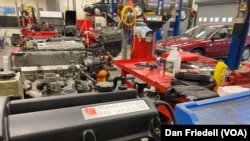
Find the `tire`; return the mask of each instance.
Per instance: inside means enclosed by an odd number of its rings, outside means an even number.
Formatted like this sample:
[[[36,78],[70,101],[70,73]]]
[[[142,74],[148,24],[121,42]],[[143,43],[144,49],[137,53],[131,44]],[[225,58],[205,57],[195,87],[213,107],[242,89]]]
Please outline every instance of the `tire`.
[[[242,61],[245,61],[249,59],[250,55],[250,47],[245,47],[245,48],[242,54]]]
[[[201,49],[195,49],[191,51],[192,53],[200,55],[204,55],[204,51]]]
[[[95,9],[94,7],[94,14],[99,15],[101,14],[101,12],[100,8],[96,7]]]
[[[180,19],[181,21],[185,21],[186,20],[188,16],[188,12],[187,9],[182,9],[181,11],[181,15]]]
[[[11,40],[11,44],[14,46],[17,46],[19,41],[21,38],[21,36],[13,36],[9,39]]]
[[[154,32],[150,31],[146,33],[146,37],[154,38],[153,37],[153,33]]]
[[[138,2],[134,4],[134,10],[135,8],[137,18],[141,17],[145,11],[145,7],[143,3],[142,2]]]

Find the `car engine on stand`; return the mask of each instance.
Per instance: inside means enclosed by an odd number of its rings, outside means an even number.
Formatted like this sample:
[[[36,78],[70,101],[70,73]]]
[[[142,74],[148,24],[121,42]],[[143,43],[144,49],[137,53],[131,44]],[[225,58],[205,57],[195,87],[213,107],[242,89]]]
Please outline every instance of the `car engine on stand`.
[[[96,58],[89,58],[85,58],[90,62],[83,63],[88,65],[76,65],[74,61],[72,60],[69,65],[42,66],[22,67],[20,69],[22,76],[23,83],[24,89],[26,96],[33,97],[38,97],[55,95],[59,95],[72,94],[88,92],[92,91],[93,86],[97,81],[101,82],[102,81],[106,81],[107,72],[103,73],[106,74],[98,77],[98,74],[105,71],[103,67],[104,62],[100,59]]]
[[[104,49],[110,53],[113,57],[117,57],[121,51],[122,41],[122,30],[120,29],[115,28],[117,27],[109,27],[105,28],[101,28],[103,29],[97,31],[97,32],[99,36],[99,41],[104,44]]]
[[[90,28],[86,28],[88,29],[83,30],[86,25],[87,24],[79,25],[80,29],[79,35],[80,35],[85,38],[86,47],[95,48],[102,48],[103,50],[106,54],[110,54],[113,57],[117,57],[121,51],[122,47],[122,29],[120,29],[119,30],[117,21],[108,14],[104,12],[100,14],[102,15],[102,16],[106,21],[105,26],[99,26],[93,27],[96,29]],[[96,25],[102,24],[97,22]]]
[[[40,97],[56,95],[61,95],[91,92],[97,82],[103,82],[107,81],[108,76],[108,72],[106,64],[105,56],[100,55],[101,50],[95,49],[85,48],[81,40],[74,37],[54,37],[56,38],[40,39],[31,39],[24,41],[22,45],[21,50],[13,52],[10,58],[11,64],[11,70],[21,73],[23,86],[25,97]]]
[[[97,30],[93,30],[85,31],[83,35],[86,41],[86,45],[87,47],[96,49],[97,48],[102,48],[103,50],[106,54],[108,53],[113,57],[117,57],[121,51],[122,47],[122,31],[121,29],[117,29],[117,27],[106,27]]]
[[[83,49],[84,47],[82,42],[79,38],[73,37],[56,37],[52,38],[35,38],[37,39],[28,38],[24,39],[20,45],[21,49],[24,50],[35,50],[39,51],[44,50],[68,50],[79,49]]]

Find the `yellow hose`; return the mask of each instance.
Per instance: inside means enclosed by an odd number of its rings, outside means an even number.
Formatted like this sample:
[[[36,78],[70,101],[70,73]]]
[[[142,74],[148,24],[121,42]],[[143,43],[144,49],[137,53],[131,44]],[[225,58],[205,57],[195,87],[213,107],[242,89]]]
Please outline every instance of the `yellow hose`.
[[[121,18],[122,22],[125,26],[129,27],[134,25],[136,21],[136,13],[135,9],[131,6],[129,5],[125,5],[127,6],[124,6],[121,12]],[[132,18],[133,19],[129,20],[126,14],[129,12],[131,12],[132,16]]]

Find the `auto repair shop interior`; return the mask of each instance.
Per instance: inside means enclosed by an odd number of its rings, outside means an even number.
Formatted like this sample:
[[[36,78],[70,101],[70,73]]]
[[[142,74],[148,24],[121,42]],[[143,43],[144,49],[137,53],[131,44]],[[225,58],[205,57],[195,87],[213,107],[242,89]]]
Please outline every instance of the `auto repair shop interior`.
[[[0,131],[0,141],[125,141],[161,141],[162,126],[187,125],[227,125],[250,124],[250,89],[250,42],[249,21],[250,1],[244,0],[88,0],[0,0]]]

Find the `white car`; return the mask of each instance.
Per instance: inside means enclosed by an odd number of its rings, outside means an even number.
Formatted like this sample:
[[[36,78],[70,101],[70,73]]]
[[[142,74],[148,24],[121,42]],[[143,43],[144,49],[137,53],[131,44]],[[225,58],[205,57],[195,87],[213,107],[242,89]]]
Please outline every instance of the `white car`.
[[[143,37],[151,37],[152,39],[153,35],[153,30],[148,27],[147,24],[142,21],[137,21],[135,25],[134,30],[132,34],[135,35],[139,35]]]
[[[134,28],[133,35],[139,35],[143,37],[148,37],[152,38],[154,33],[153,34],[153,30],[150,28],[148,26],[145,22],[141,21],[137,21],[135,26]],[[163,34],[163,30],[159,29],[161,30],[161,33],[160,38],[162,38]]]

